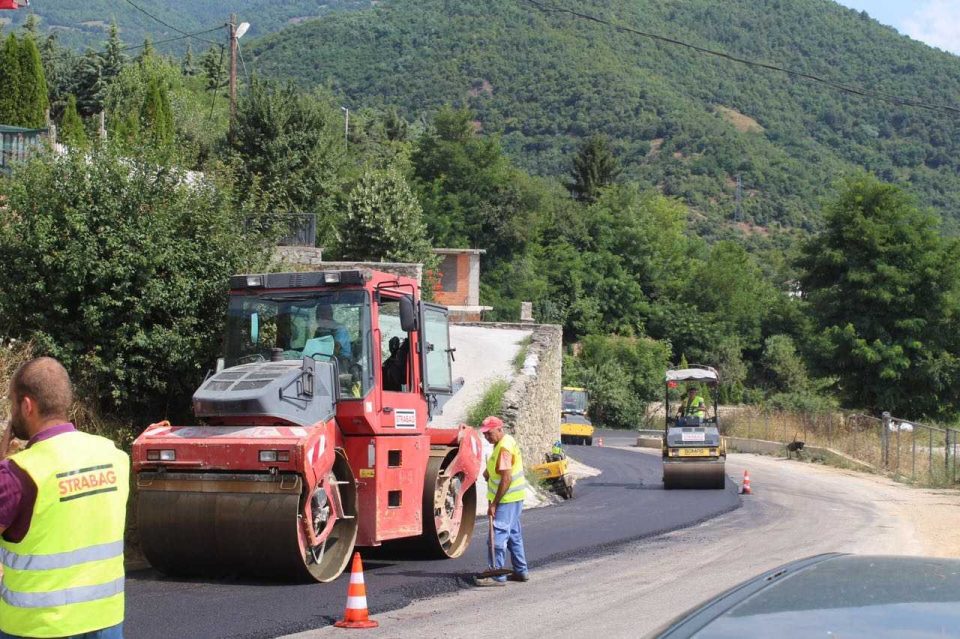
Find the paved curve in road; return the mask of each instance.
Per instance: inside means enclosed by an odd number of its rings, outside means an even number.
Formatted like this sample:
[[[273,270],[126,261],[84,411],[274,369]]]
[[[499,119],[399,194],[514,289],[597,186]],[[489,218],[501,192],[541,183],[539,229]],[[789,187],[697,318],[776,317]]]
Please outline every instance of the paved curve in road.
[[[731,481],[723,491],[663,491],[659,461],[654,457],[604,447],[571,447],[572,457],[603,471],[600,475],[578,482],[576,498],[558,505],[525,512],[523,522],[528,558],[533,570],[559,559],[587,558],[619,544],[694,524],[738,507],[741,502]],[[284,584],[230,580],[209,581],[168,578],[149,570],[128,573],[125,633],[128,639],[168,639],[175,636],[194,639],[236,638],[249,639],[270,638],[324,626],[342,616],[346,593],[346,575],[331,584]],[[461,559],[445,561],[421,561],[378,559],[364,561],[368,601],[372,614],[400,608],[417,599],[427,598],[464,587],[470,574],[485,567],[486,524],[479,522],[470,547]],[[603,432],[606,445],[629,443],[633,437]]]

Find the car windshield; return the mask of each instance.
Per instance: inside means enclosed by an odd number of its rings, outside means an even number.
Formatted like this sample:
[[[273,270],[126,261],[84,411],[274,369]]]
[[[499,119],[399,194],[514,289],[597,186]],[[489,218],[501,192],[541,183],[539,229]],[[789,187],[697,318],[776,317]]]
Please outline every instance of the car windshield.
[[[274,349],[282,349],[283,359],[300,359],[307,356],[320,360],[336,360],[340,373],[341,399],[364,397],[372,385],[369,345],[370,341],[370,312],[366,293],[362,291],[337,291],[286,294],[264,293],[257,295],[235,295],[231,297],[228,311],[225,362],[227,366],[269,360]]]

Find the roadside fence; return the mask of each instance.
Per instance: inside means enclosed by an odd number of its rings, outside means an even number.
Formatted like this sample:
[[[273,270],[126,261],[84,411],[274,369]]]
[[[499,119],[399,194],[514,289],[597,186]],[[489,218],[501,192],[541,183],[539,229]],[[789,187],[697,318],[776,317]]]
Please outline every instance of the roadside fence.
[[[960,431],[900,418],[885,413],[879,418],[857,413],[805,413],[769,410],[752,407],[732,407],[720,412],[723,435],[778,442],[785,446],[790,442],[801,441],[808,447],[828,449],[861,464],[865,464],[879,472],[890,473],[896,477],[931,486],[953,486],[958,480],[957,457],[960,452]]]

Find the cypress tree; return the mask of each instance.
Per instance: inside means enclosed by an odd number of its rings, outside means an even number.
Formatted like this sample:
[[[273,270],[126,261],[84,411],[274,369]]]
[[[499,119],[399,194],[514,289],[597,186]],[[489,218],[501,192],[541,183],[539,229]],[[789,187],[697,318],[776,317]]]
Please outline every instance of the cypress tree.
[[[76,148],[82,148],[88,146],[88,140],[83,123],[77,111],[77,101],[75,96],[71,94],[68,97],[67,103],[61,120],[59,136],[61,141],[68,146]]]
[[[4,87],[4,91],[0,91],[0,124],[15,126],[19,121],[19,104],[20,86],[19,71],[20,67],[19,60],[19,43],[12,32],[5,40],[0,51],[0,86]]]
[[[41,128],[47,125],[47,111],[49,107],[47,84],[39,51],[33,38],[27,35],[19,44],[19,64],[20,84],[19,99],[20,107],[18,111],[19,119],[19,126],[35,128]]]
[[[186,52],[181,64],[181,72],[183,76],[190,77],[197,75],[197,71],[194,58],[194,55],[192,51],[192,47],[188,44]]]
[[[141,120],[143,128],[147,130],[150,141],[156,146],[166,146],[173,142],[173,124],[172,111],[167,91],[161,79],[156,76],[150,79],[141,109]]]

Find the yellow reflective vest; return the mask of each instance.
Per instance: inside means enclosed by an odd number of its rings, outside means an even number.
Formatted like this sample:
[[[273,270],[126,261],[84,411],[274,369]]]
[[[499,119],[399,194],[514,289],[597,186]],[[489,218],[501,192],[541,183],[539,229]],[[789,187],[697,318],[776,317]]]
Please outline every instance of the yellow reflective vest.
[[[683,411],[683,416],[705,417],[706,411],[705,401],[701,395],[696,395],[691,402],[688,398],[684,400]]]
[[[493,452],[487,462],[487,472],[489,479],[487,483],[488,490],[487,495],[488,502],[493,502],[500,484],[501,476],[497,470],[497,463],[501,452],[504,448],[511,453],[513,461],[512,471],[512,481],[502,498],[500,503],[507,503],[523,501],[527,485],[524,474],[521,451],[516,441],[511,435],[505,434],[494,448]]]
[[[13,543],[0,538],[0,561],[4,570],[0,590],[0,630],[13,635],[42,638],[71,636],[114,626],[122,622],[124,614],[124,580],[123,549],[126,506],[129,488],[129,458],[108,439],[75,431],[60,434],[34,444],[10,458],[36,483],[37,494],[29,529],[23,540]]]

